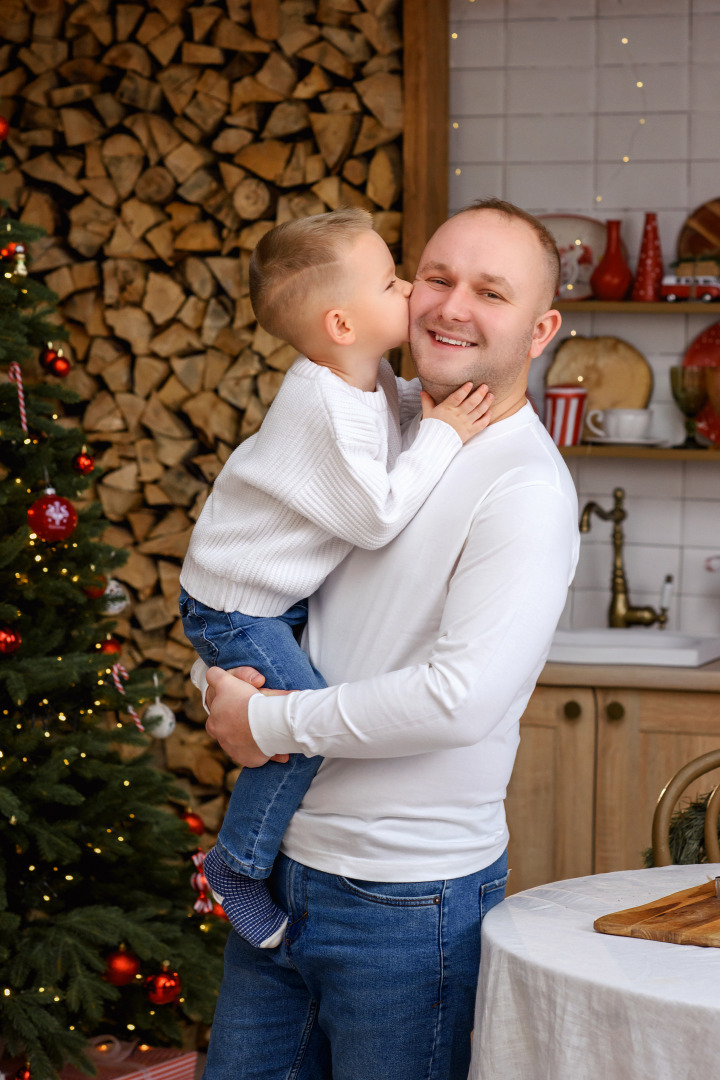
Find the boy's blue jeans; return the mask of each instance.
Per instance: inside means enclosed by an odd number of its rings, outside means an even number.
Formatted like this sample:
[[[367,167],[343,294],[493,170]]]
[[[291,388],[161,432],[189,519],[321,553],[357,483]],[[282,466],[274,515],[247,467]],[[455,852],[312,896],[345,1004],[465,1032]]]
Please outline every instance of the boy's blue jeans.
[[[234,612],[217,611],[202,604],[181,590],[179,606],[186,636],[206,665],[228,669],[243,666],[253,667],[264,674],[268,688],[291,690],[323,688],[327,685],[294,638],[293,629],[307,621],[307,604],[304,600],[276,618],[257,618]],[[262,767],[242,770],[234,787],[224,821],[217,839],[218,852],[230,869],[255,879],[264,879],[269,875],[287,826],[322,762],[322,758],[292,754],[287,764],[269,761]]]
[[[485,869],[461,878],[405,883],[387,883],[350,879],[313,870],[280,854],[268,885],[275,900],[290,916],[284,942],[275,949],[258,950],[231,932],[226,948],[224,977],[214,1018],[204,1080],[467,1080],[481,945],[481,922],[488,911],[503,899],[507,872],[507,854]]]

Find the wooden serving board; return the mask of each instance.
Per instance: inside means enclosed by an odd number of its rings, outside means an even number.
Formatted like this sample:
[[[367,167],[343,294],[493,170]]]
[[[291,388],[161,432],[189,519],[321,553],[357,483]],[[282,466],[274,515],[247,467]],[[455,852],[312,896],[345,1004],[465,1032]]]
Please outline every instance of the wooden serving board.
[[[617,408],[646,408],[651,395],[653,386],[652,369],[643,355],[633,345],[611,336],[585,337],[578,336],[565,339],[558,347],[546,375],[546,386],[581,385],[587,389],[587,410]],[[585,436],[593,435],[586,425]]]
[[[716,896],[714,880],[661,898],[647,904],[602,916],[595,920],[594,929],[602,933],[648,939],[680,944],[720,947],[720,898]]]

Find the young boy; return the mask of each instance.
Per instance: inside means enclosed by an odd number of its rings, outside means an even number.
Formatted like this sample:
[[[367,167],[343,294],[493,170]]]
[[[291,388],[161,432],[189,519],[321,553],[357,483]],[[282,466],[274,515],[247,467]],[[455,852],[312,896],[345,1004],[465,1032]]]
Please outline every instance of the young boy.
[[[259,323],[272,335],[290,342],[302,354],[290,368],[259,432],[241,444],[228,459],[196,524],[182,570],[180,606],[185,632],[204,663],[229,670],[246,664],[262,672],[268,688],[290,690],[318,688],[327,685],[295,639],[307,616],[307,599],[354,545],[373,550],[389,542],[412,518],[464,443],[488,425],[491,394],[468,383],[438,405],[418,385],[396,378],[382,353],[407,341],[409,283],[398,278],[388,247],[372,229],[371,215],[362,209],[346,209],[288,222],[268,232],[258,244],[250,264],[251,301]],[[205,858],[204,874],[237,932],[255,946],[272,947],[280,943],[288,917],[274,903],[265,884],[287,825],[323,759],[292,755],[286,764],[272,761],[257,769],[241,770],[216,845]],[[401,425],[422,407],[423,419],[413,445],[403,449]]]

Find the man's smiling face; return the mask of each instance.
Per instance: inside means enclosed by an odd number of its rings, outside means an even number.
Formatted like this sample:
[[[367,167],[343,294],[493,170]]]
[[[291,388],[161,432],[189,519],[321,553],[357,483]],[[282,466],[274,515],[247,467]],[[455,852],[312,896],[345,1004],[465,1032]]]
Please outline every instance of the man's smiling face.
[[[497,402],[524,391],[530,359],[540,353],[546,342],[538,325],[552,298],[546,257],[533,230],[525,221],[489,209],[463,213],[441,225],[424,250],[410,303],[411,351],[423,386],[437,402],[465,382],[487,383]]]

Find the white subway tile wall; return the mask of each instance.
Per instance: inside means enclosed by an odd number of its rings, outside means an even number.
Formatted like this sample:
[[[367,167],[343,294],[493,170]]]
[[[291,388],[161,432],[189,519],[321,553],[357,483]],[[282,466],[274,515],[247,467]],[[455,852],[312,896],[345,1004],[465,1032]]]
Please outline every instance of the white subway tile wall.
[[[646,211],[656,211],[665,265],[675,259],[679,230],[693,208],[720,195],[720,0],[451,0],[450,51],[450,210],[456,210],[476,198],[490,194],[509,199],[537,214],[574,213],[597,219],[620,218],[629,261],[635,269]],[[592,498],[609,509],[615,486],[626,489],[626,567],[633,603],[656,605],[665,573],[675,577],[670,626],[688,632],[720,634],[720,466],[709,462],[661,462],[615,459],[570,460],[581,504]],[[720,318],[720,305],[705,315],[628,315],[565,314],[561,335],[614,335],[631,343],[645,355],[654,373],[652,433],[671,441],[681,441],[685,425],[670,393],[669,372],[697,335]],[[593,517],[591,532],[584,536],[578,572],[560,624],[567,629],[604,624],[609,603],[612,549],[610,524]],[[529,392],[538,409],[542,410],[545,374],[555,346],[533,364]]]

